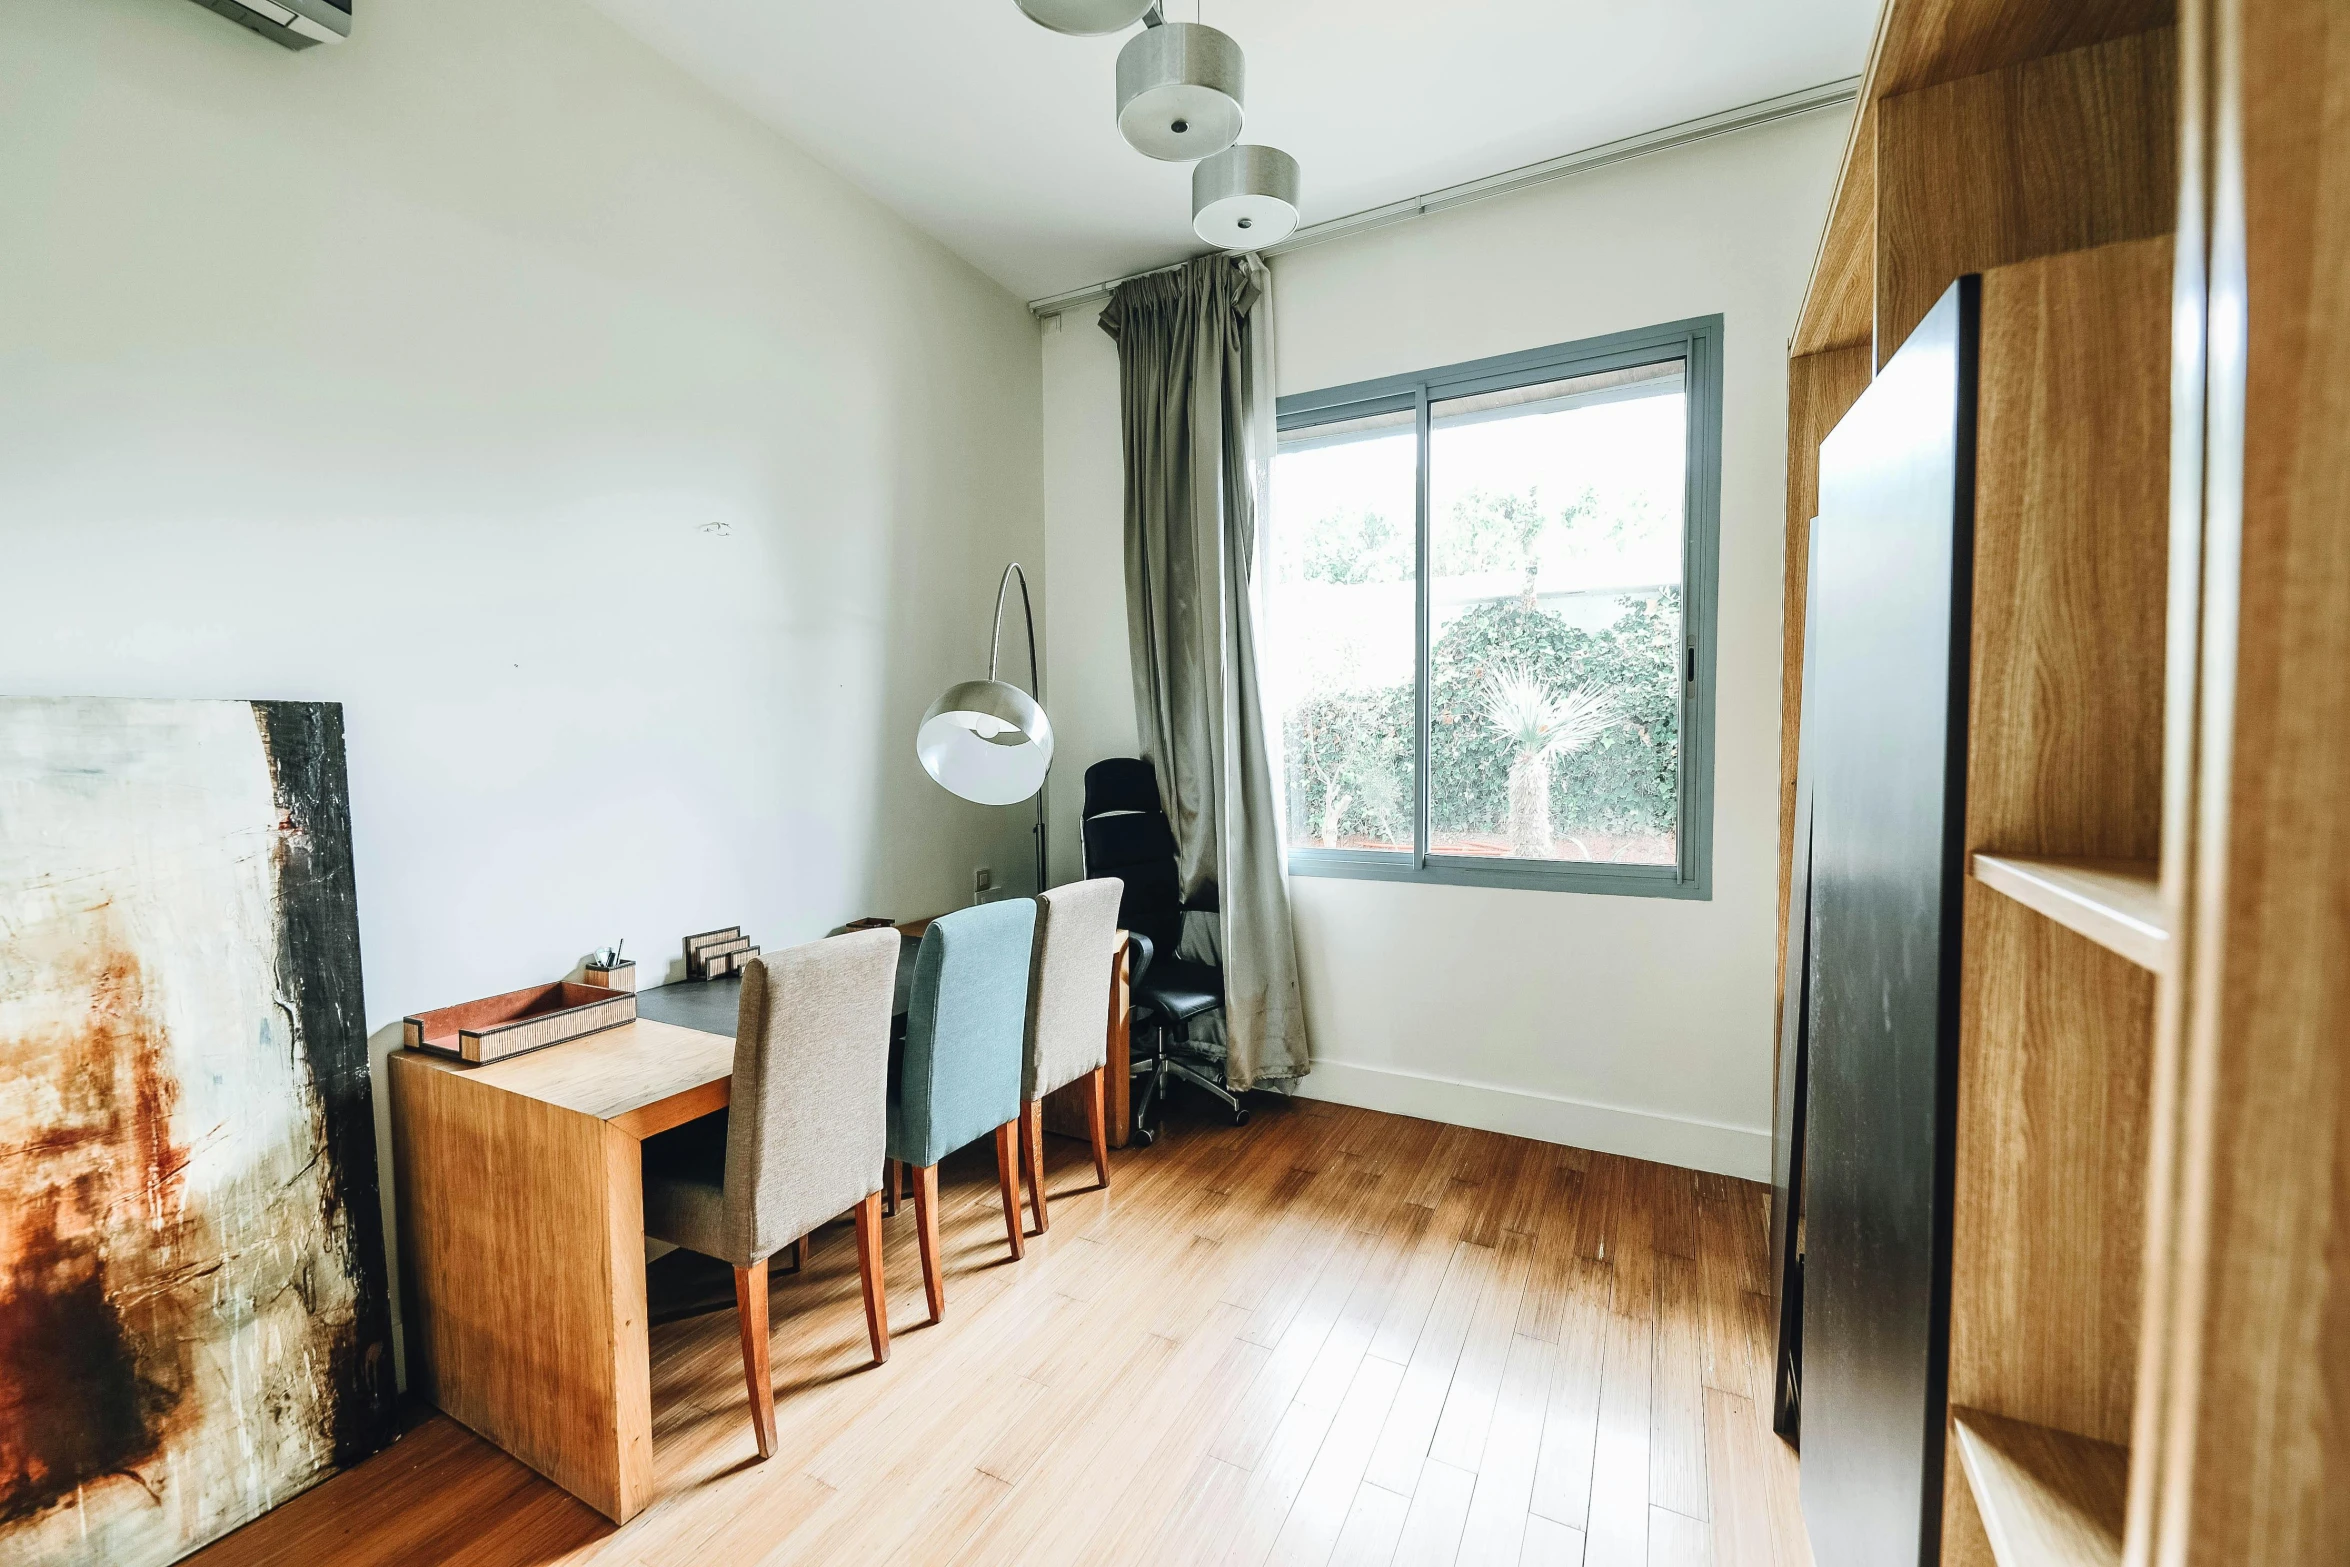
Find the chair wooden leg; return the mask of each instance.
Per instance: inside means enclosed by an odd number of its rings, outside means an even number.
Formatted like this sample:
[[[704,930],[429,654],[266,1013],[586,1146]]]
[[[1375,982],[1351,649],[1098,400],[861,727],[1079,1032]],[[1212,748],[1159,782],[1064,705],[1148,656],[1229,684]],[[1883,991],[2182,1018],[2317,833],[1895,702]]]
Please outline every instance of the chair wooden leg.
[[[1095,1068],[1089,1075],[1089,1090],[1086,1097],[1086,1104],[1091,1147],[1099,1185],[1106,1190],[1110,1183],[1106,1121],[1107,1066]]]
[[[738,1318],[745,1375],[758,1450],[761,1460],[772,1456],[775,1446],[774,1401],[770,1355],[768,1261],[763,1259],[747,1267],[734,1268]]]
[[[1017,1148],[1019,1124],[1017,1118],[995,1129],[995,1144],[1000,1186],[1011,1253],[1015,1260],[1024,1257],[1024,1239],[1021,1213],[1018,1169],[1019,1159]]]
[[[868,1331],[875,1365],[885,1363],[889,1357],[889,1338],[881,1226],[881,1193],[875,1192],[863,1199],[855,1211],[859,1264]]]
[[[883,1212],[885,1217],[894,1217],[898,1207],[898,1161],[885,1157],[882,1178],[882,1190]]]
[[[809,1261],[812,1236],[803,1234],[793,1243],[794,1263],[794,1273],[806,1271]]]
[[[1029,1187],[1031,1206],[1037,1233],[1042,1234],[1050,1227],[1044,1177],[1043,1132],[1041,1121],[1041,1106],[1036,1100],[1023,1103],[1019,1124],[1021,1160]]]
[[[916,1168],[913,1173],[913,1200],[916,1212],[919,1248],[930,1324],[942,1321],[944,1293],[938,1229],[938,1174],[936,1165]]]

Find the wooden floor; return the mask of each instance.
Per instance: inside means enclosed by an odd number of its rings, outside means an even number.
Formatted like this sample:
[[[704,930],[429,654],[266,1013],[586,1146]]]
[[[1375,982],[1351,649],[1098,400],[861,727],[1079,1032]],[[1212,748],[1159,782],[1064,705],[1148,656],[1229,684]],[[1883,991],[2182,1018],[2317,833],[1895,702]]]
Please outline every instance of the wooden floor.
[[[1113,1190],[1098,1192],[1080,1144],[1050,1138],[1052,1229],[1009,1263],[991,1161],[964,1155],[946,1167],[947,1320],[925,1328],[910,1208],[887,1227],[894,1358],[869,1370],[852,1243],[841,1226],[822,1232],[808,1274],[774,1286],[779,1451],[757,1462],[731,1309],[652,1330],[659,1499],[622,1530],[438,1415],[378,1456],[195,1557],[202,1567],[576,1564],[991,1563],[1806,1564],[1792,1454],[1767,1429],[1771,1309],[1764,1296],[1767,1190],[1748,1183],[1420,1121],[1303,1102],[1267,1105],[1248,1128],[1175,1125],[1155,1148],[1117,1153]]]

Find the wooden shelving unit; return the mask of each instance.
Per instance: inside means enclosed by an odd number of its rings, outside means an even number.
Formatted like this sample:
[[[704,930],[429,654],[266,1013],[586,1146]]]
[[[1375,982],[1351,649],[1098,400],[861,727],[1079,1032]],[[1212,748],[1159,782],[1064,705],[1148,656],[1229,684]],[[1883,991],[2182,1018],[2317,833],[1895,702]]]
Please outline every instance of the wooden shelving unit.
[[[1967,860],[1954,1106],[1942,1567],[2161,1561],[2191,1567],[2350,1562],[2350,1423],[2337,1418],[2350,1355],[2350,988],[2339,979],[2350,919],[2338,866],[2350,857],[2350,571],[2338,501],[2350,487],[2350,306],[2340,284],[2350,252],[2350,122],[2327,109],[2350,98],[2350,8],[2325,0],[1885,0],[1827,225],[1790,346],[1781,905],[1793,894],[1809,523],[1820,512],[1818,449],[1955,279],[1980,276],[1964,842]]]
[[[2122,1556],[2129,1455],[2127,1448],[1962,1407],[1953,1411],[1953,1428],[1960,1459],[1998,1567],[2118,1567]]]
[[[2157,861],[1980,854],[1974,854],[1970,871],[1974,879],[2148,970],[2159,973],[2167,966],[2172,947],[2169,914],[2161,899]]]

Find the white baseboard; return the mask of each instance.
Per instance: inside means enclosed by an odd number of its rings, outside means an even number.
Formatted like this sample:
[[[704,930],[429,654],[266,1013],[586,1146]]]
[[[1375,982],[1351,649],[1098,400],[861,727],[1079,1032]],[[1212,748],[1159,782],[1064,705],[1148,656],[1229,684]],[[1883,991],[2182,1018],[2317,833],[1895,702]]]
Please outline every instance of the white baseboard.
[[[1301,1097],[1458,1125],[1767,1183],[1771,1178],[1772,1138],[1768,1129],[1732,1126],[1629,1109],[1526,1090],[1319,1058],[1294,1090]]]

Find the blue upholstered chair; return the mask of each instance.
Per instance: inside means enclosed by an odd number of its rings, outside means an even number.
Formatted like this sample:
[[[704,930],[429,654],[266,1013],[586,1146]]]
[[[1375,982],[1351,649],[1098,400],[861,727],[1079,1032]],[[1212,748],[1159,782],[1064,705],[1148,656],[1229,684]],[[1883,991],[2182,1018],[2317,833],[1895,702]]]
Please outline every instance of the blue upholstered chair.
[[[935,1324],[944,1314],[937,1225],[937,1164],[943,1156],[993,1131],[1011,1255],[1022,1256],[1017,1130],[1021,1108],[1030,965],[1036,915],[1034,900],[1016,899],[976,907],[937,918],[926,929],[917,954],[900,1075],[888,1105],[887,1154],[896,1166],[911,1167],[929,1318]]]

